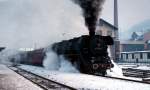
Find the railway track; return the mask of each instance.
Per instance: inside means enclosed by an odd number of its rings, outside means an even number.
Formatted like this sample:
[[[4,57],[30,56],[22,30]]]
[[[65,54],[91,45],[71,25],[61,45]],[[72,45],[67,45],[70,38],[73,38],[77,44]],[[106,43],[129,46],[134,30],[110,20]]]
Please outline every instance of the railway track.
[[[17,73],[31,81],[37,85],[45,90],[77,90],[77,88],[75,88],[68,86],[65,85],[51,80],[45,78],[30,72],[17,67],[10,67],[12,66],[8,67]],[[148,84],[150,85],[150,82],[148,81],[141,81],[128,79],[116,77],[106,76],[102,78],[111,79],[118,80],[122,81],[133,82],[139,83]],[[97,74],[94,76],[98,76],[103,77]]]
[[[150,84],[150,82],[145,80],[145,81],[134,80],[130,79],[122,78],[117,77],[105,76],[97,75],[96,73],[96,76],[99,76],[112,79],[119,80],[127,81],[132,82],[134,82],[146,84]]]
[[[45,90],[78,90],[74,88],[63,84],[61,83],[56,82],[45,78],[35,74],[22,69],[17,67],[10,66],[7,68],[9,68],[19,74],[25,78],[29,80],[38,86]]]
[[[122,78],[117,77],[105,76],[107,78],[115,79],[128,81],[133,82],[141,83],[146,84],[150,84],[150,82],[142,81],[135,80]]]

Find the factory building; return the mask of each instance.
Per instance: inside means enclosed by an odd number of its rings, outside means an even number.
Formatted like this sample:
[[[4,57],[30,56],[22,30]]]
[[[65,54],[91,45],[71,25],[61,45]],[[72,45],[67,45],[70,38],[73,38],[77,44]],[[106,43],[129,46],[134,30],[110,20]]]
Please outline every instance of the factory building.
[[[120,46],[120,51],[121,53],[119,62],[123,62],[134,63],[150,63],[150,31],[147,31],[147,32],[140,34],[142,33],[137,32],[133,32],[131,36],[131,39],[126,41],[121,41]]]

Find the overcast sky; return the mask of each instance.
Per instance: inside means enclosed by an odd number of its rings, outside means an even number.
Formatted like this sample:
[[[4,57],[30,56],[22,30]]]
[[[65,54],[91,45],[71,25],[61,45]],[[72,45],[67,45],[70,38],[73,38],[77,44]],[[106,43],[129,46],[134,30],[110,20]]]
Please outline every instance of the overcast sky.
[[[123,32],[127,30],[136,24],[137,24],[149,19],[150,21],[150,0],[118,0],[118,6],[119,22],[119,27],[121,31],[122,29],[122,33]],[[103,8],[102,17],[103,19],[113,24],[113,1],[115,0],[106,0],[106,1]]]
[[[14,46],[18,45],[18,42],[25,42],[20,45],[21,46],[28,44],[25,46],[30,46],[29,41],[32,42],[32,47],[35,43],[42,46],[48,44],[45,42],[49,42],[49,38],[54,34],[50,32],[53,31],[60,30],[66,32],[66,29],[73,37],[73,34],[77,34],[81,32],[80,34],[85,33],[86,33],[82,16],[80,16],[80,8],[76,7],[71,1],[67,0],[0,0],[0,46],[11,46],[11,44]],[[119,13],[118,11],[119,17],[119,31],[124,32],[131,28],[133,26],[146,20],[150,20],[150,12],[149,14],[150,7],[149,2],[150,4],[150,0],[118,0],[118,5]],[[113,24],[113,0],[106,0],[103,7],[102,16],[103,19]],[[66,12],[64,12],[62,8],[64,8]],[[56,28],[58,26],[59,24],[59,28]],[[58,35],[59,37],[58,33],[54,33]],[[64,19],[65,20],[60,20],[60,19]],[[62,29],[62,27],[66,27]],[[58,24],[53,24],[56,23]]]

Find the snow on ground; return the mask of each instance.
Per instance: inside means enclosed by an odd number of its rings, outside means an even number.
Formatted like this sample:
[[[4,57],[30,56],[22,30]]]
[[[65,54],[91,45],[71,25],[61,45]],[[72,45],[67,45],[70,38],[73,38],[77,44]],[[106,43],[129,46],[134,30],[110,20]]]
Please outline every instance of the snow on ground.
[[[123,76],[122,67],[123,66],[120,66],[114,62],[113,61],[111,62],[115,65],[114,66],[110,71],[108,68],[107,72],[107,76],[115,77],[127,79],[135,80],[142,81],[142,78],[128,77]]]
[[[112,62],[114,65],[113,69],[112,67],[111,70],[107,70],[107,72],[108,76],[112,76],[117,77],[115,76],[120,77],[122,77],[123,76],[121,67],[120,67],[115,63],[113,61],[112,59]]]
[[[0,90],[44,90],[34,84],[30,82],[30,81],[19,75],[5,66],[5,65],[0,64]]]
[[[124,69],[127,68],[137,69],[146,70],[150,70],[150,66],[148,65],[140,64],[142,65],[136,65],[135,63],[133,64],[128,64],[124,63],[126,64],[117,65],[117,67],[121,69],[124,68]],[[113,75],[111,75],[116,77],[128,79],[142,81],[143,79],[143,78],[129,77],[124,76],[122,75],[123,76],[120,75],[116,76],[113,72]]]
[[[150,63],[118,63],[119,67],[124,68],[134,68],[146,70],[150,70]]]
[[[146,70],[150,70],[150,66],[148,65],[135,65],[137,64],[131,65],[128,64],[124,65],[119,65],[120,68],[130,68],[137,69]]]
[[[113,79],[108,78],[104,77],[89,75],[77,73],[57,72],[59,71],[50,71],[40,67],[31,66],[27,65],[21,65],[20,68],[24,69],[33,73],[37,74],[46,78],[51,79],[58,82],[71,86],[78,89],[85,89],[92,90],[90,89],[99,90],[150,90],[150,84],[145,84],[134,82],[121,80]]]
[[[140,66],[135,69],[147,70],[150,70],[150,67],[146,66]]]

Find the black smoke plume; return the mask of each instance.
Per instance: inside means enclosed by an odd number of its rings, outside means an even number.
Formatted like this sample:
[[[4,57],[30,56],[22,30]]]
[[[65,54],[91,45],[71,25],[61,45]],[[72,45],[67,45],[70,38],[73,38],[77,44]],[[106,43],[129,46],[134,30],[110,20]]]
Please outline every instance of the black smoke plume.
[[[83,10],[83,15],[85,19],[85,23],[89,30],[89,34],[92,36],[95,35],[95,32],[97,20],[100,12],[101,12],[102,8],[102,6],[105,0],[73,0],[74,2],[80,5],[80,6]]]

